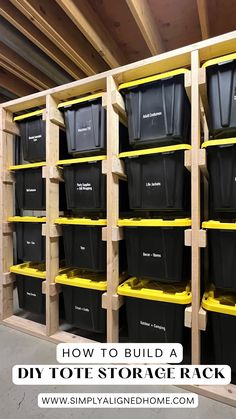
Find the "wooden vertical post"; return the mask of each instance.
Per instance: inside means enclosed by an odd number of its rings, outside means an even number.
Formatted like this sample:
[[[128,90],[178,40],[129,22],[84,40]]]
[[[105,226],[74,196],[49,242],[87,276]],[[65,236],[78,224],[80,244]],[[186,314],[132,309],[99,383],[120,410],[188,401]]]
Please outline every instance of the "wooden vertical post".
[[[112,234],[113,228],[116,228],[119,216],[119,179],[112,169],[112,159],[118,155],[119,151],[119,115],[115,110],[112,103],[112,98],[113,92],[117,90],[116,84],[112,76],[108,76],[107,81],[107,96],[106,100],[107,112],[107,284],[107,342],[118,342],[119,338],[119,310],[113,310],[113,295],[116,294],[119,283],[119,241],[113,241]]]
[[[13,314],[13,285],[11,281],[5,281],[6,274],[9,272],[9,268],[13,263],[13,236],[12,232],[4,233],[4,225],[7,221],[8,216],[13,215],[13,203],[14,205],[13,196],[14,196],[13,183],[9,176],[9,168],[13,163],[13,137],[11,134],[4,132],[5,121],[12,121],[12,115],[1,107],[0,112],[0,170],[1,174],[0,185],[0,209],[1,207],[0,216],[0,319],[3,320],[9,317]]]
[[[57,332],[59,327],[59,297],[57,293],[51,293],[51,284],[54,283],[55,278],[59,271],[59,237],[52,237],[51,232],[51,228],[54,224],[54,220],[59,216],[59,182],[54,179],[52,175],[53,169],[59,159],[59,126],[54,123],[51,119],[52,110],[57,108],[57,103],[52,96],[48,95],[46,97],[46,334],[49,336]]]
[[[200,364],[200,333],[199,320],[200,298],[200,282],[201,266],[199,241],[200,219],[200,176],[199,159],[200,137],[200,106],[199,83],[199,53],[197,49],[191,53],[191,72],[192,76],[191,97],[191,137],[192,148],[191,171],[191,207],[192,229],[192,273],[191,277],[192,281],[192,364]]]

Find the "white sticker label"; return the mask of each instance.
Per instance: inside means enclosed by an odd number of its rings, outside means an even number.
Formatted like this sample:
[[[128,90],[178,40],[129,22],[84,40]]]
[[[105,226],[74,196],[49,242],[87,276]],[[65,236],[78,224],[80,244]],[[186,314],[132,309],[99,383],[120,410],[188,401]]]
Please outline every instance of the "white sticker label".
[[[163,256],[159,253],[152,252],[154,253],[143,252],[142,255],[144,257],[151,257],[156,258],[160,258]]]
[[[74,306],[75,310],[86,312],[90,312],[89,308],[86,307]]]
[[[76,186],[76,190],[79,191],[92,191],[93,189],[92,184],[87,182],[88,183],[78,183],[77,181]]]
[[[161,110],[160,112],[155,112],[151,113],[151,112],[146,114],[142,114],[144,115],[142,116],[144,120],[145,119],[155,117],[161,116],[162,114]]]
[[[161,182],[146,182],[145,185],[147,188],[156,187],[157,187],[161,186]]]
[[[31,292],[27,292],[25,293],[29,296],[36,297],[37,295]]]
[[[28,241],[27,239],[26,244],[29,245],[34,245],[37,243],[33,241]]]
[[[35,192],[38,190],[36,188],[32,189],[27,188],[26,191],[27,192]]]

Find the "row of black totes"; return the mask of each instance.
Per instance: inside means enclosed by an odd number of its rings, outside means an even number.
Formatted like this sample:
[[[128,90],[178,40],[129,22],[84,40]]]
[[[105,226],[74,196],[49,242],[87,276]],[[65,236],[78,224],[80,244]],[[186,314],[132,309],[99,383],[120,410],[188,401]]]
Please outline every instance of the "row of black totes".
[[[232,332],[236,325],[236,279],[235,275],[236,267],[235,253],[236,249],[236,120],[236,53],[214,59],[204,64],[206,71],[209,108],[209,140],[202,144],[202,148],[206,148],[207,158],[207,164],[209,175],[209,220],[203,222],[203,228],[207,229],[209,269],[209,285],[203,297],[202,305],[209,312],[208,333],[212,327],[214,345],[213,347],[216,363],[231,365],[232,373],[236,375],[236,343]]]
[[[191,225],[190,214],[190,174],[184,166],[184,153],[191,148],[190,143],[191,108],[185,89],[185,75],[189,70],[181,69],[122,84],[118,89],[124,98],[128,120],[129,142],[132,150],[120,153],[119,158],[124,159],[127,177],[131,214],[129,218],[120,218],[119,226],[124,227],[129,279],[118,286],[118,294],[125,296],[129,339],[133,342],[183,342],[184,332],[184,310],[191,302],[190,273],[190,251],[184,244],[184,230]]]

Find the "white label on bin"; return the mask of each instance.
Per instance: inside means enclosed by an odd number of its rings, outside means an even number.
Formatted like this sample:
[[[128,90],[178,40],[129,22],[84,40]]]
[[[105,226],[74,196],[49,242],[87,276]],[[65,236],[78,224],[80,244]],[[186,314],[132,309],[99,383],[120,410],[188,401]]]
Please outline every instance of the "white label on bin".
[[[75,310],[87,312],[90,312],[90,309],[86,307],[84,307],[74,306]]]
[[[144,252],[142,253],[143,257],[151,257],[156,258],[160,258],[163,256],[159,253],[154,252],[152,253]]]
[[[149,188],[152,187],[157,187],[161,186],[161,182],[146,182],[145,186]]]
[[[160,112],[156,112],[150,113],[152,112],[145,114],[143,114],[143,119],[151,118],[153,117],[157,117],[162,115],[162,114],[161,110]]]
[[[40,133],[39,135],[31,136],[28,137],[28,140],[33,140],[33,142],[37,142],[39,138],[40,140],[42,137],[42,136]]]
[[[155,329],[161,330],[165,332],[166,330],[165,326],[154,324],[156,323],[152,323],[140,320],[140,322],[139,322],[141,326],[149,327]]]
[[[38,190],[36,188],[32,189],[28,188],[26,188],[26,192],[35,192]]]
[[[92,191],[93,189],[92,184],[88,182],[86,183],[78,183],[77,181],[76,186],[76,190],[79,191]]]
[[[86,251],[86,247],[81,245],[80,246],[80,250],[84,251],[85,249]]]
[[[26,244],[29,245],[34,245],[37,243],[33,241],[28,241],[27,239]]]
[[[81,133],[82,132],[91,131],[91,126],[89,126],[82,128],[78,128],[78,132]]]
[[[31,292],[26,292],[26,293],[28,296],[37,297],[37,295]]]

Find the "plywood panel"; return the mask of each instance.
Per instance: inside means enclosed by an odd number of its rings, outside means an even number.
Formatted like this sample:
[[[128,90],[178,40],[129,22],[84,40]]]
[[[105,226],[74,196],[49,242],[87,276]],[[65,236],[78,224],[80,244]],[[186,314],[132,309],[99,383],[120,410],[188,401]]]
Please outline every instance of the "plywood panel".
[[[236,29],[236,0],[208,0],[209,15],[210,27],[210,35],[213,36],[219,35]]]
[[[87,0],[90,4],[110,33],[111,35],[119,46],[127,59],[127,63],[135,61],[140,59],[149,57],[151,54],[142,36],[127,5],[125,0],[114,1],[108,0]]]
[[[202,40],[196,0],[148,0],[149,3],[158,26],[159,31],[167,50],[171,50],[177,48]]]

